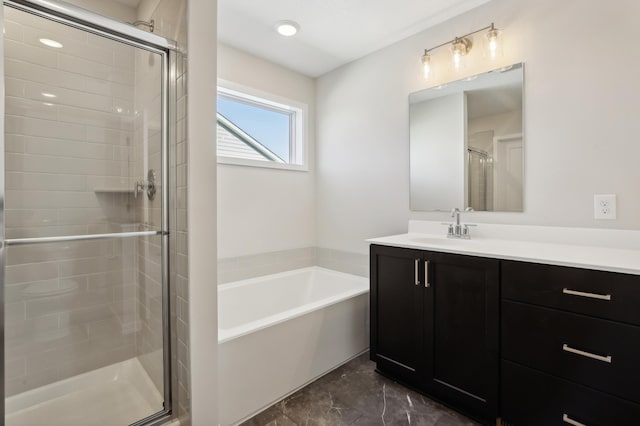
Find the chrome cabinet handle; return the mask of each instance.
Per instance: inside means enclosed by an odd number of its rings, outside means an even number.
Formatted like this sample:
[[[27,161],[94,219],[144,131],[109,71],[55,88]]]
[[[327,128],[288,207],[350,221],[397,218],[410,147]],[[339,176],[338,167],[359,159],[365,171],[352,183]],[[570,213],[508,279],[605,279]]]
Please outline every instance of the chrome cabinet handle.
[[[415,259],[415,264],[414,262],[415,268],[415,276],[414,274],[415,280],[415,284],[416,286],[420,285],[419,274],[419,259]]]
[[[429,278],[429,261],[425,261],[425,288],[429,288],[430,287]]]
[[[603,356],[583,351],[573,348],[566,344],[563,344],[562,350],[568,352],[575,354],[590,358],[604,362],[608,363],[612,363],[612,356],[608,355],[609,356]]]
[[[563,288],[563,294],[565,294],[584,297],[602,300],[611,301],[611,295],[609,294],[604,295],[600,294],[584,292],[573,290],[571,290],[567,288]]]
[[[563,413],[563,417],[562,418],[563,422],[574,426],[587,426],[587,425],[572,419],[565,413]]]

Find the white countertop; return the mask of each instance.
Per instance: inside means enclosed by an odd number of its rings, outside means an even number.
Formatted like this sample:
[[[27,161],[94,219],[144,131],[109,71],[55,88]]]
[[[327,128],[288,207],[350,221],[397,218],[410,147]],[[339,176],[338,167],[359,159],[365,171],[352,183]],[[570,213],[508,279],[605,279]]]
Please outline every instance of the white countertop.
[[[473,238],[469,240],[455,239],[448,239],[444,234],[412,233],[370,239],[366,240],[373,244],[443,252],[493,258],[591,269],[640,275],[640,250],[633,248],[615,248],[586,245],[524,241],[509,239]]]

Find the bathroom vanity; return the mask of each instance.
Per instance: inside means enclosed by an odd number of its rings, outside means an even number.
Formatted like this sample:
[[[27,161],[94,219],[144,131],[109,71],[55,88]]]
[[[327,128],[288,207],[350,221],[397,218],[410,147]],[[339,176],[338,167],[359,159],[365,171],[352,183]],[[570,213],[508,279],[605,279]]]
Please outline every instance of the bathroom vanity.
[[[499,336],[499,260],[387,246],[371,245],[371,353],[380,371],[476,415],[489,419],[497,412],[498,398]]]
[[[508,425],[640,425],[640,250],[630,248],[618,249],[491,239],[451,240],[442,235],[412,233],[370,240],[371,316],[371,357],[380,372],[419,390],[487,424],[495,424],[497,419]]]

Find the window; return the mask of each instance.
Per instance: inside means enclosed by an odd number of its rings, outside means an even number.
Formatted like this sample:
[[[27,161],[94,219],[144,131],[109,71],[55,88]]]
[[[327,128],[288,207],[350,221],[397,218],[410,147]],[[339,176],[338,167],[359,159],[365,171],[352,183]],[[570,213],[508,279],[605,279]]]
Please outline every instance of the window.
[[[305,118],[307,107],[303,105],[262,94],[258,97],[246,89],[234,90],[224,87],[218,87],[217,102],[217,153],[219,162],[229,164],[302,170],[306,170]]]

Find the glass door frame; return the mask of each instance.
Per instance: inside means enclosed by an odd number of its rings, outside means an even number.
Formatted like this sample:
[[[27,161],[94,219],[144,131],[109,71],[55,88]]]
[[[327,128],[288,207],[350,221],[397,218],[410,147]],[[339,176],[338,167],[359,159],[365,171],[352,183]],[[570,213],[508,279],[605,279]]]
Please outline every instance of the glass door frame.
[[[57,242],[152,236],[161,236],[162,280],[163,375],[163,409],[130,425],[137,426],[160,424],[169,419],[172,414],[172,379],[170,301],[170,276],[169,239],[170,235],[169,214],[170,209],[169,198],[169,146],[175,147],[176,135],[176,108],[177,46],[174,41],[72,5],[48,0],[2,0],[3,5],[123,43],[158,54],[162,57],[162,84],[161,107],[162,111],[161,142],[161,230],[104,234],[99,234],[53,237],[5,239],[4,201],[5,197],[5,168],[4,101],[0,105],[0,114],[2,118],[0,125],[0,330],[0,396],[2,400],[0,407],[0,417],[4,425],[5,411],[4,330],[5,248],[11,246]],[[2,77],[0,88],[4,94],[4,54],[0,58],[0,73]]]

